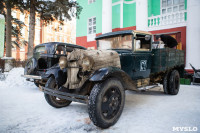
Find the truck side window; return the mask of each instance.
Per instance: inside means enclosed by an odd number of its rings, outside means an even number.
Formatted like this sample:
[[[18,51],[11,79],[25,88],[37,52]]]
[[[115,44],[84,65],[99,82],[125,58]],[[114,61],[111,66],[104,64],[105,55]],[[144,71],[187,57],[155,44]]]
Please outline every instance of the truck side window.
[[[65,54],[64,53],[64,46],[60,46],[62,45],[58,46],[57,47],[56,54],[61,55]]]
[[[135,41],[135,46],[134,50],[137,51],[150,51],[151,45],[151,39],[148,40],[144,37],[147,35],[140,34],[136,34]]]
[[[141,41],[140,40],[136,40],[136,50],[140,49],[141,47]]]

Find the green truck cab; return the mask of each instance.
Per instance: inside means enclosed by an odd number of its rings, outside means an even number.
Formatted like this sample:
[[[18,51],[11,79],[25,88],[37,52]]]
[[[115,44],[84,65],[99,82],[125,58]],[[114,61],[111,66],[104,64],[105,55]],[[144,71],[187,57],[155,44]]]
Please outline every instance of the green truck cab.
[[[184,69],[184,51],[170,48],[152,49],[152,43],[153,37],[150,32],[128,30],[126,31],[122,31],[107,33],[96,37],[97,45],[98,50],[89,50],[75,49],[66,57],[60,57],[59,64],[61,70],[67,70],[67,78],[65,83],[59,87],[56,85],[56,81],[54,77],[49,78],[43,90],[47,102],[52,106],[58,108],[68,106],[72,101],[84,103],[88,104],[88,109],[89,117],[96,126],[103,128],[107,128],[115,124],[121,115],[125,102],[125,90],[131,90],[136,91],[147,88],[145,86],[154,86],[161,83],[165,94],[175,95],[178,94],[180,85],[180,76],[183,75]]]

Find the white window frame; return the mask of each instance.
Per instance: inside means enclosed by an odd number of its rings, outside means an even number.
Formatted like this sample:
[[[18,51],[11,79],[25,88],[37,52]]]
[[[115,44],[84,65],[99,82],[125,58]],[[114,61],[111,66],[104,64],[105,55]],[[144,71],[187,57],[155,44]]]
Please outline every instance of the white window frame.
[[[11,13],[11,14],[13,18],[17,18],[17,12],[13,10]]]
[[[40,18],[38,17],[36,17],[36,25],[39,26],[40,26]]]
[[[88,4],[92,4],[93,3],[97,1],[95,0],[88,0]]]
[[[21,11],[20,14],[20,21],[21,21],[25,23],[25,13],[24,15]]]
[[[66,44],[67,40],[67,36],[64,37],[64,41]]]
[[[25,26],[23,26],[21,30],[22,37],[25,39]]]
[[[62,42],[62,36],[59,36],[59,42]]]
[[[186,0],[178,0],[179,2],[178,4],[174,4],[174,1],[176,0],[171,0],[172,2],[172,4],[168,6],[167,3],[169,0],[160,0],[161,5],[160,3],[160,9],[161,15],[165,15],[165,14],[177,12],[185,10],[185,1]],[[166,1],[166,5],[164,8],[163,5],[163,1]],[[177,7],[179,9],[176,11],[174,11],[174,7]],[[180,6],[183,6],[184,8],[184,9],[180,10]],[[166,13],[163,13],[163,9],[167,10],[166,11]],[[169,10],[171,7],[171,12],[168,12],[168,8]],[[182,1],[184,2],[181,3],[181,1]]]
[[[54,40],[54,42],[57,42],[57,37],[58,39],[57,35],[55,35]]]
[[[52,25],[50,23],[47,27],[48,32],[51,33],[52,33]]]
[[[64,32],[67,32],[67,25],[63,26],[64,28]]]
[[[87,23],[87,34],[89,35],[96,34],[96,24],[97,20],[95,15],[94,17],[88,18]],[[89,25],[89,20],[92,19],[92,23],[91,21],[92,25]],[[92,33],[89,33],[89,28],[92,28]],[[95,22],[95,24],[93,24],[93,19],[95,18],[96,19]],[[94,30],[94,25],[95,27],[95,33]]]
[[[40,40],[40,30],[39,29],[35,29],[35,40],[41,41]]]

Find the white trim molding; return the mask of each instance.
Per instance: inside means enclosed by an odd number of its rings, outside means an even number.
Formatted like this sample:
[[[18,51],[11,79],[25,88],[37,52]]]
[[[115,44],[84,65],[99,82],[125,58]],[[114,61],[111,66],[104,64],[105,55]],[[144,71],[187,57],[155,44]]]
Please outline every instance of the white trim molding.
[[[176,27],[178,25],[182,25],[186,26],[185,14],[188,12],[185,10],[181,11],[171,13],[167,13],[163,15],[159,15],[150,17],[148,17],[148,24],[149,22],[148,27],[150,28],[154,28],[158,29],[156,28],[167,27]]]
[[[180,27],[185,27],[186,26],[186,22],[182,23],[174,24],[168,25],[164,25],[160,26],[150,27],[149,26],[148,31],[154,31],[159,30],[170,29]]]

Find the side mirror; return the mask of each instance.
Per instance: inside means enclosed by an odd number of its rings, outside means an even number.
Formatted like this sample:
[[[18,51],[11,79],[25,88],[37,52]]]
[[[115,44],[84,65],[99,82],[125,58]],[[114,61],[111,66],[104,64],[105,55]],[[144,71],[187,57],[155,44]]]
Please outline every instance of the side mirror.
[[[152,38],[151,37],[150,35],[145,35],[145,40],[148,41]]]

